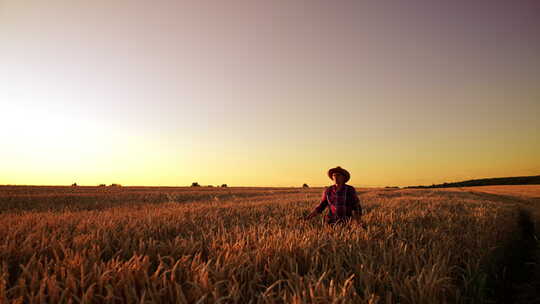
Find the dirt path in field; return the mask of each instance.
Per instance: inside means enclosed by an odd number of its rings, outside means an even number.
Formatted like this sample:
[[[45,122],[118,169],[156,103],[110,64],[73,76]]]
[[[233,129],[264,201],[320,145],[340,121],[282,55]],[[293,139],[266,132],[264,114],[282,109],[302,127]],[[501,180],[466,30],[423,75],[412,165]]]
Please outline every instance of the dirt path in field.
[[[504,258],[499,268],[500,270],[496,277],[491,278],[491,288],[494,294],[493,302],[498,303],[540,303],[540,198],[538,194],[540,191],[540,186],[532,191],[523,192],[517,187],[513,189],[510,185],[503,187],[487,187],[483,189],[483,187],[459,188],[459,191],[467,192],[478,197],[480,199],[487,199],[504,203],[516,204],[520,210],[519,222],[521,229],[521,235],[511,244],[505,250]]]

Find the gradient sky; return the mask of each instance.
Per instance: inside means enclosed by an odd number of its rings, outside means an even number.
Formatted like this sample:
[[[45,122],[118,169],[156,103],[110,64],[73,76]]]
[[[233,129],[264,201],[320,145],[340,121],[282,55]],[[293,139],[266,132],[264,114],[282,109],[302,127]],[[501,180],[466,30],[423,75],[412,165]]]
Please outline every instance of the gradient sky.
[[[540,174],[540,2],[532,0],[438,1],[244,1],[0,0],[0,184],[66,185],[75,182],[84,185],[119,183],[126,185],[189,185],[195,180],[202,185],[227,183],[231,186],[319,186],[332,184],[326,175],[328,168],[339,165],[352,172],[349,184],[357,186],[413,185],[456,181],[475,178]]]

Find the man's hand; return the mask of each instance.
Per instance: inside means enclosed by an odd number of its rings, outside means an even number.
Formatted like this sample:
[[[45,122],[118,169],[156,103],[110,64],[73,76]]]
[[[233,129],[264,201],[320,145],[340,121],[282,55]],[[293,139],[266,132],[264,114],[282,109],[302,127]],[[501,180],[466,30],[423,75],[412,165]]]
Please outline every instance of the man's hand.
[[[317,210],[314,210],[309,214],[300,218],[302,220],[309,220],[314,217],[318,215],[319,214],[315,211]]]
[[[359,212],[355,211],[353,211],[353,219],[356,225],[363,228],[363,229],[367,229],[367,228],[366,224],[362,222],[361,218],[361,214]]]
[[[358,227],[360,227],[365,230],[367,230],[367,225],[364,223],[360,221],[358,222],[357,223]]]

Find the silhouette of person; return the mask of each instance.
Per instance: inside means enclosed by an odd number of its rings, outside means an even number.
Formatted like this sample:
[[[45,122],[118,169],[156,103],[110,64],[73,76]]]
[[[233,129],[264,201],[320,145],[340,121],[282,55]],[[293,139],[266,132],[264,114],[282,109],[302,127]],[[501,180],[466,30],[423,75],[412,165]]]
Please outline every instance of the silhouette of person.
[[[328,170],[327,174],[330,179],[334,181],[334,185],[325,188],[322,194],[321,200],[317,206],[312,210],[313,211],[302,219],[309,220],[314,217],[323,212],[324,209],[328,207],[328,212],[324,218],[326,223],[329,224],[345,223],[351,221],[353,218],[359,225],[361,220],[362,210],[358,196],[354,187],[345,183],[350,180],[350,173],[339,166]]]

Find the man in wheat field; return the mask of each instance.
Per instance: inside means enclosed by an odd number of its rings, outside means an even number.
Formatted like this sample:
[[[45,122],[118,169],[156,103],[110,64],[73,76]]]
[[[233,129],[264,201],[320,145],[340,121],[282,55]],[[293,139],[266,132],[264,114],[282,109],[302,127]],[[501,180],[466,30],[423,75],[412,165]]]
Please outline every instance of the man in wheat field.
[[[356,223],[360,224],[362,210],[358,196],[354,187],[345,183],[351,178],[349,172],[339,166],[329,169],[327,173],[328,177],[333,180],[335,184],[326,188],[323,192],[320,203],[315,207],[311,213],[302,219],[308,220],[323,212],[326,207],[329,209],[327,215],[325,215],[325,222],[329,224],[345,223],[350,222],[351,219],[354,219]]]

